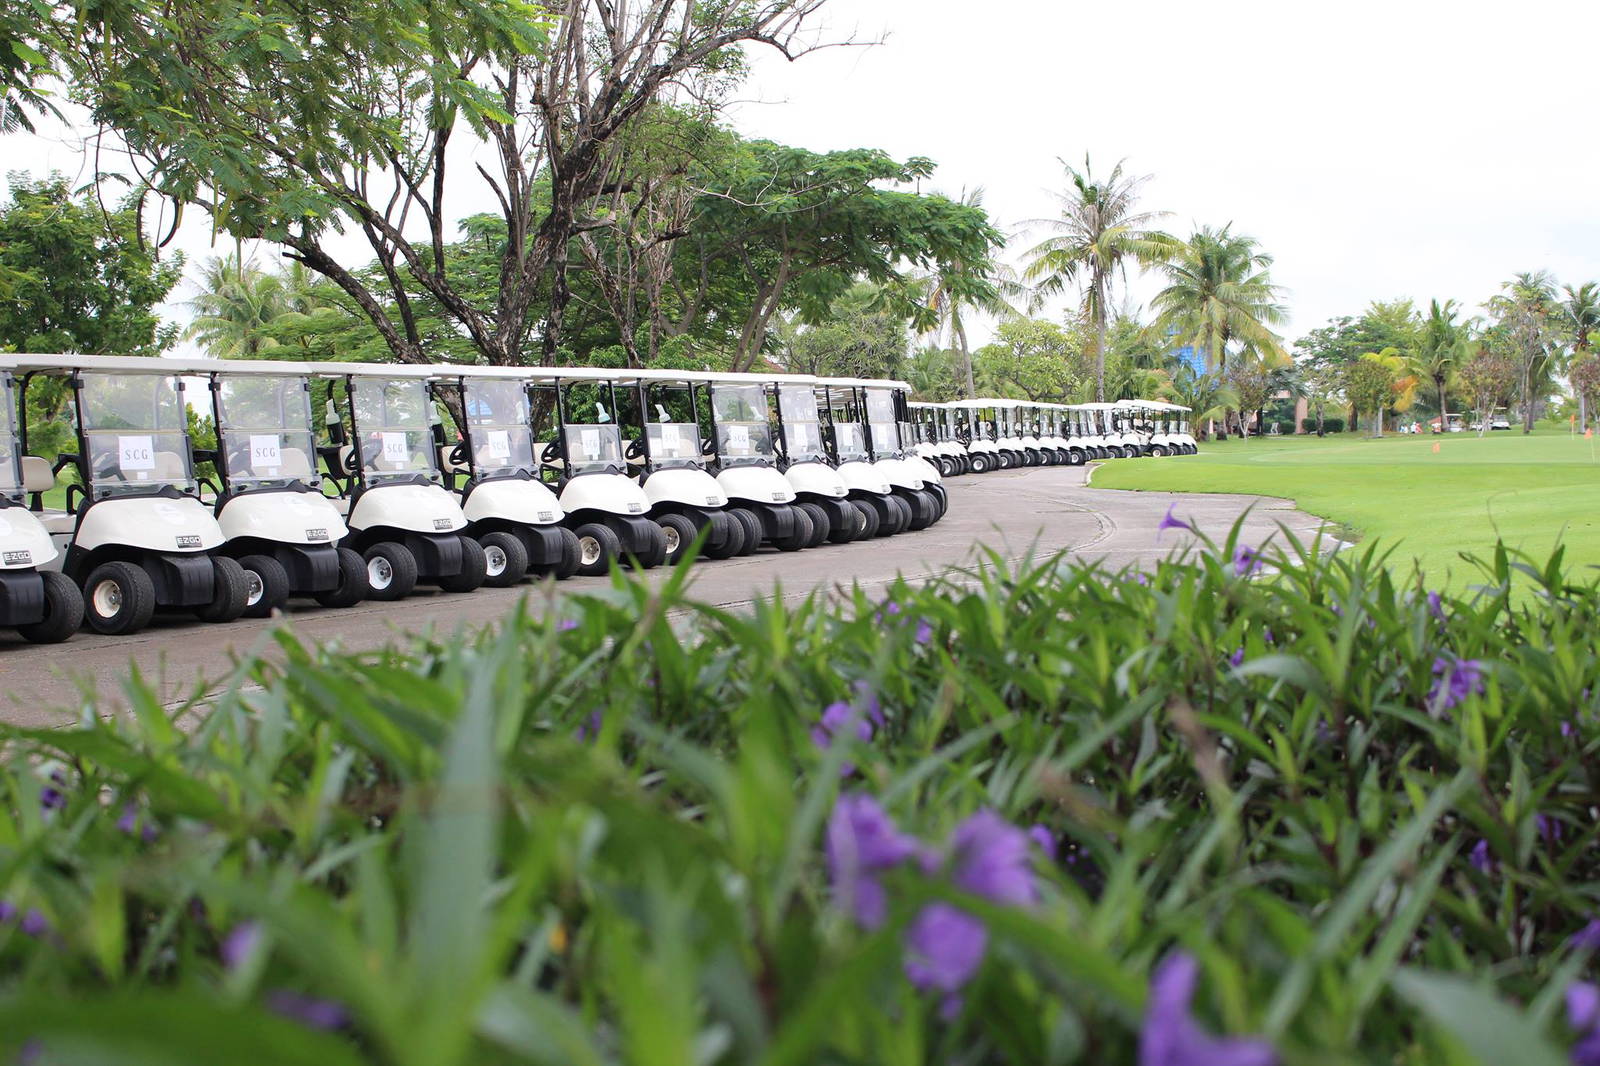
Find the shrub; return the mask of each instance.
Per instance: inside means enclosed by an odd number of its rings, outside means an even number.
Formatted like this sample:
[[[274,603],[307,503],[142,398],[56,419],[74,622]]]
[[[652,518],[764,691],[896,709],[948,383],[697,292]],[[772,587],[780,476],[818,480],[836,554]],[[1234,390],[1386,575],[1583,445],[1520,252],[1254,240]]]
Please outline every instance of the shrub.
[[[1338,417],[1325,417],[1323,421],[1323,433],[1335,433],[1342,432],[1345,427],[1345,419]],[[1316,433],[1317,425],[1315,418],[1302,419],[1301,426],[1305,432]]]
[[[1373,546],[1326,555],[1288,535],[1264,553],[1238,543],[1234,534],[1141,575],[1058,558],[1017,568],[1001,562],[875,595],[859,587],[737,614],[683,598],[684,568],[659,589],[619,576],[599,594],[540,592],[495,630],[356,654],[278,634],[276,655],[245,662],[224,694],[168,712],[137,678],[127,686],[134,713],[55,732],[8,728],[0,768],[7,811],[0,866],[0,1046],[36,1060],[293,1063],[1134,1062],[1142,1036],[1198,1045],[1202,1029],[1270,1043],[1286,1062],[1371,1061],[1561,1062],[1560,1000],[1596,945],[1595,698],[1600,662],[1592,634],[1600,589],[1497,547],[1471,596],[1435,597],[1419,579],[1396,581]]]

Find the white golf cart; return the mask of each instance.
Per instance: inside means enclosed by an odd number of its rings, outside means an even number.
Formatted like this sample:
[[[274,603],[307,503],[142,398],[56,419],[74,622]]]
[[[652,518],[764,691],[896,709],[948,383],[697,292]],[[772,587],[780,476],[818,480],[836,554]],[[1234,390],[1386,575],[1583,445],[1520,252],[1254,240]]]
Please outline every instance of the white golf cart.
[[[892,535],[907,528],[911,517],[909,505],[894,494],[885,472],[874,463],[866,432],[864,410],[858,390],[849,385],[831,386],[819,378],[814,390],[823,420],[824,445],[830,462],[846,486],[849,501],[861,513],[864,525],[857,533],[858,540]]]
[[[980,398],[955,400],[946,405],[956,425],[956,438],[962,442],[968,458],[968,470],[979,474],[1009,467],[1012,461],[1009,453],[1002,454],[998,441],[998,433],[994,418],[993,401]]]
[[[916,434],[910,407],[911,385],[900,381],[885,382],[890,394],[900,448],[900,462],[910,479],[920,481],[920,491],[931,497],[936,506],[936,512],[930,525],[942,518],[948,509],[948,495],[942,483],[942,473],[938,466],[916,453],[912,446]]]
[[[212,497],[213,511],[227,541],[216,552],[239,561],[249,585],[245,615],[264,618],[295,596],[310,596],[323,606],[344,607],[360,602],[369,592],[367,564],[358,552],[339,545],[349,533],[342,515],[325,495],[315,465],[316,445],[309,367],[303,364],[239,360],[216,362],[207,377],[217,441],[216,452],[196,452],[196,461],[211,461],[219,478]]]
[[[555,493],[540,479],[541,465],[536,453],[525,372],[515,367],[459,367],[434,378],[435,400],[446,408],[457,425],[457,440],[442,447],[441,462],[447,487],[457,494],[468,525],[466,533],[481,544],[485,554],[486,586],[511,587],[531,573],[565,579],[578,572],[582,553],[576,533],[560,523],[567,517]]]
[[[25,413],[28,391],[66,385],[65,404],[74,416],[78,452],[61,454],[53,469],[30,477],[30,490],[40,493],[39,518],[65,556],[61,568],[83,591],[86,623],[100,634],[130,634],[146,628],[157,609],[189,610],[205,622],[228,622],[241,616],[247,605],[248,582],[237,561],[214,553],[226,539],[211,512],[200,500],[188,432],[182,373],[204,372],[204,364],[184,360],[110,356],[19,355],[6,357],[19,381],[19,410]],[[43,510],[42,493],[55,487],[54,476],[70,465],[78,478],[67,486],[63,510]],[[24,420],[21,440],[26,451],[29,427]]]
[[[26,475],[17,430],[16,406],[10,370],[0,364],[0,627],[12,628],[31,643],[56,643],[72,637],[83,621],[83,599],[78,586],[62,572],[40,568],[59,563],[60,555],[46,529],[26,506],[26,493],[35,478],[40,492],[51,484],[48,466],[42,459],[30,459]]]
[[[445,489],[437,455],[440,432],[426,382],[437,368],[388,364],[317,363],[307,366],[311,373],[331,380],[327,427],[331,445],[319,449],[330,479],[339,490],[338,502],[350,531],[346,543],[365,559],[371,599],[394,602],[410,594],[419,581],[432,583],[448,592],[471,592],[483,585],[486,575],[486,558],[481,544],[466,533],[468,523],[454,495]]]
[[[779,466],[797,495],[797,505],[811,517],[814,529],[810,547],[816,547],[826,542],[845,543],[866,536],[867,520],[858,506],[849,499],[849,487],[837,469],[830,465],[817,398],[815,377],[784,375],[769,386],[775,392],[779,449]]]
[[[765,376],[747,374],[712,374],[709,386],[709,409],[712,433],[709,442],[715,453],[718,469],[717,480],[730,500],[729,514],[745,524],[749,544],[769,544],[785,552],[809,547],[816,531],[807,510],[797,507],[796,489],[778,468],[778,455]]]
[[[625,386],[620,399],[629,433],[634,435],[625,448],[625,457],[639,479],[649,504],[649,516],[661,526],[666,539],[666,562],[675,565],[683,559],[697,537],[706,532],[701,554],[717,560],[755,550],[744,522],[728,513],[729,497],[708,468],[707,442],[701,437],[699,416],[704,393],[713,376],[702,372],[663,370],[618,371],[617,384]]]
[[[865,443],[874,467],[889,485],[892,500],[902,514],[894,532],[923,530],[943,516],[944,498],[942,487],[936,492],[928,491],[924,485],[939,483],[936,470],[920,458],[910,457],[902,444],[903,394],[910,392],[906,383],[887,380],[850,378],[819,378],[818,383],[836,396],[842,390],[852,396],[846,407],[865,419]]]
[[[535,438],[546,442],[540,456],[548,475],[554,472],[561,506],[566,512],[566,524],[577,535],[580,552],[579,575],[596,576],[607,574],[613,562],[632,561],[637,567],[652,568],[667,560],[667,540],[662,526],[649,517],[650,502],[643,488],[629,476],[617,415],[619,405],[614,386],[616,371],[584,368],[547,368],[530,371]]]
[[[1080,442],[1074,439],[1074,433],[1069,411],[1064,405],[1056,403],[1041,403],[1039,407],[1039,414],[1043,427],[1044,441],[1057,452],[1060,464],[1072,466],[1082,465],[1087,459]]]
[[[922,443],[918,448],[919,453],[937,466],[943,477],[953,477],[968,473],[969,467],[966,447],[956,438],[953,413],[946,404],[913,402],[907,405],[919,424]]]

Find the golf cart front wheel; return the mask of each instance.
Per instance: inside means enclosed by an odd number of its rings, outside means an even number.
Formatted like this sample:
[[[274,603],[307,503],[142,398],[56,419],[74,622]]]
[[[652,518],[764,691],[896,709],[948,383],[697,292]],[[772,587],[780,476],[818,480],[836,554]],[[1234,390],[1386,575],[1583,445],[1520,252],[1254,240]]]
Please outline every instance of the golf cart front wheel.
[[[663,564],[667,557],[667,541],[663,527],[654,522],[646,521],[638,526],[642,541],[636,552],[632,553],[632,559],[638,569],[652,569]]]
[[[274,557],[259,554],[245,556],[238,561],[245,574],[247,589],[245,616],[254,618],[269,617],[274,609],[282,608],[287,602],[291,593],[291,584],[287,571]]]
[[[93,631],[108,635],[123,635],[138,632],[149,624],[155,610],[155,588],[150,576],[140,567],[132,563],[118,561],[102,564],[91,572],[84,584],[85,619]]]
[[[461,562],[459,570],[454,575],[440,576],[436,582],[443,591],[453,593],[468,593],[476,590],[484,585],[487,574],[487,561],[485,548],[480,542],[469,536],[463,535],[459,537],[461,549]]]
[[[744,546],[744,526],[725,511],[713,511],[711,515],[711,526],[705,546],[704,553],[707,557],[717,560],[726,559],[739,554]]]
[[[809,514],[797,506],[790,506],[794,525],[791,533],[774,541],[774,545],[782,551],[787,552],[797,551],[809,546],[815,530]]]
[[[970,458],[970,467],[972,472],[976,474],[986,473],[992,467],[988,456],[984,453],[973,453]]]
[[[398,601],[411,593],[417,581],[418,569],[415,557],[407,547],[397,542],[380,542],[367,549],[364,556],[371,599],[386,602]]]
[[[59,643],[74,635],[81,625],[84,615],[84,598],[77,585],[62,573],[47,571],[39,573],[43,581],[44,616],[40,621],[17,626],[18,633],[27,641],[37,644]]]
[[[832,523],[828,514],[820,505],[813,502],[804,501],[795,505],[799,510],[803,511],[810,520],[812,527],[812,535],[805,547],[816,548],[828,542],[833,531]]]
[[[742,556],[753,555],[759,550],[766,536],[759,517],[745,507],[732,508],[728,513],[732,519],[742,524],[744,536],[744,542],[738,554]]]
[[[484,585],[491,587],[510,587],[521,581],[528,571],[528,552],[521,539],[510,533],[497,531],[484,535],[480,540],[485,558],[485,572]]]
[[[211,560],[213,576],[213,597],[209,603],[197,609],[195,613],[200,620],[211,623],[232,622],[243,615],[248,605],[250,593],[250,581],[238,561],[228,557],[214,556]]]
[[[603,523],[586,523],[574,531],[577,539],[579,550],[579,565],[576,573],[586,576],[602,576],[608,573],[612,561],[622,556],[622,545],[616,533]]]
[[[336,549],[338,565],[338,584],[334,589],[322,591],[314,594],[315,601],[324,607],[341,608],[352,606],[368,597],[370,590],[367,562],[359,553],[350,548],[340,547]]]
[[[699,532],[698,528],[692,519],[685,515],[674,513],[667,513],[657,519],[665,537],[666,546],[665,563],[675,566],[687,556]]]

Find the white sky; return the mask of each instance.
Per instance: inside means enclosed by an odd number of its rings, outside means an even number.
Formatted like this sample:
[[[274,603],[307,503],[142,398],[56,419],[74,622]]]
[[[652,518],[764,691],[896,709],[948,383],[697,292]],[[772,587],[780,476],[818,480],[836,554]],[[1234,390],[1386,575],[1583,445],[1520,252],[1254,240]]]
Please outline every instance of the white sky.
[[[1600,278],[1600,141],[1591,122],[1600,5],[1579,0],[1524,0],[1520,3],[1349,0],[1339,5],[1234,0],[1125,0],[1115,5],[996,0],[980,5],[943,0],[834,0],[825,11],[836,36],[888,37],[882,46],[826,50],[791,65],[766,53],[731,116],[741,132],[820,150],[866,146],[934,158],[940,168],[930,187],[951,193],[983,185],[989,211],[1004,230],[1051,210],[1046,190],[1061,187],[1058,156],[1079,162],[1087,150],[1099,170],[1124,157],[1133,172],[1153,175],[1144,192],[1148,207],[1170,211],[1166,227],[1183,236],[1197,223],[1233,223],[1276,257],[1275,279],[1290,290],[1290,340],[1336,314],[1356,314],[1372,299],[1451,297],[1476,306],[1515,271],[1549,268],[1565,283]],[[0,136],[0,170],[83,172],[78,140],[55,130],[45,137]],[[179,243],[192,259],[211,253],[208,229],[195,212]],[[476,201],[482,186],[463,183],[463,206]],[[1133,286],[1136,299],[1155,291],[1148,279]]]

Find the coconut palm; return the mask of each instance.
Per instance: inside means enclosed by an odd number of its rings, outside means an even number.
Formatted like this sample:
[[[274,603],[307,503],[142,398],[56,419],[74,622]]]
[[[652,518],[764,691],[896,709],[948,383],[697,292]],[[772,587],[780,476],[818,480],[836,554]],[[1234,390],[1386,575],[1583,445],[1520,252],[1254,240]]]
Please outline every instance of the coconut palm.
[[[1454,300],[1447,300],[1443,305],[1432,299],[1428,315],[1423,320],[1417,335],[1417,350],[1407,360],[1409,370],[1418,380],[1431,383],[1438,401],[1441,433],[1447,429],[1447,386],[1456,369],[1469,355],[1474,321],[1456,322],[1457,306]]]
[[[925,293],[924,302],[935,318],[933,328],[921,334],[936,339],[944,335],[961,356],[966,396],[970,398],[976,395],[971,355],[966,328],[965,312],[976,311],[1002,317],[1010,317],[1019,314],[1015,303],[1027,295],[1027,290],[1009,266],[987,260],[980,263],[969,263],[958,260],[939,264],[937,269],[922,279]],[[970,190],[964,188],[957,202],[965,206],[982,209],[985,191],[981,186]]]
[[[1517,273],[1487,304],[1496,321],[1496,332],[1491,330],[1491,339],[1500,341],[1514,361],[1517,371],[1517,392],[1522,408],[1524,434],[1532,432],[1536,403],[1547,395],[1559,341],[1554,327],[1559,327],[1555,280],[1547,271]]]
[[[1023,279],[1034,284],[1035,303],[1077,285],[1081,288],[1083,318],[1094,334],[1095,400],[1104,402],[1106,337],[1114,279],[1125,278],[1129,261],[1145,268],[1166,261],[1179,246],[1174,238],[1150,226],[1165,213],[1135,211],[1139,191],[1148,177],[1124,174],[1121,161],[1103,181],[1095,178],[1087,155],[1082,170],[1061,161],[1070,185],[1067,192],[1053,194],[1061,206],[1058,218],[1032,220],[1026,225],[1048,229],[1051,235],[1028,251]]]
[[[1600,329],[1600,286],[1588,281],[1575,289],[1571,285],[1564,286],[1565,299],[1559,302],[1558,318],[1571,340],[1572,350],[1569,371],[1588,360],[1592,352],[1591,339]],[[1584,427],[1588,426],[1587,393],[1575,387],[1580,409],[1579,418]]]
[[[284,276],[260,269],[254,262],[233,254],[220,257],[210,257],[202,262],[199,279],[195,283],[199,291],[186,305],[196,315],[183,336],[197,341],[208,354],[220,358],[258,358],[266,350],[276,346],[277,342],[266,335],[267,327],[282,314],[292,309],[286,299]]]
[[[1230,343],[1237,341],[1251,347],[1271,364],[1281,363],[1285,354],[1281,338],[1270,328],[1287,321],[1287,311],[1279,301],[1283,291],[1270,280],[1271,256],[1261,251],[1253,237],[1232,233],[1230,224],[1218,229],[1201,227],[1162,268],[1169,283],[1152,300],[1157,329],[1205,352],[1209,369],[1225,369]]]

